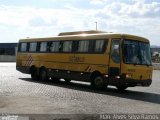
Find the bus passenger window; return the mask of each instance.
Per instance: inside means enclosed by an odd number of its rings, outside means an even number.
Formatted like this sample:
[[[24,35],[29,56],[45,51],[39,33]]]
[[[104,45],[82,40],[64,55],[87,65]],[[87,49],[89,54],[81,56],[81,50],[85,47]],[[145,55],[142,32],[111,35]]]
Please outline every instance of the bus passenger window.
[[[63,44],[63,52],[71,52],[72,50],[72,41],[65,41]]]
[[[53,52],[59,52],[59,50],[60,42],[52,42],[51,44],[50,51]]]
[[[78,52],[88,52],[89,48],[89,41],[79,41]]]
[[[36,52],[37,47],[37,43],[33,42],[35,43],[30,43],[30,46],[29,51],[32,52]]]
[[[46,52],[47,50],[47,42],[41,42],[40,45],[40,52]]]
[[[22,52],[26,52],[27,50],[27,43],[21,43],[20,51]]]
[[[120,58],[119,45],[119,40],[114,40],[113,39],[112,44],[111,57],[114,62],[116,63],[120,63]]]
[[[105,41],[103,40],[96,40],[95,48],[95,52],[103,52]]]

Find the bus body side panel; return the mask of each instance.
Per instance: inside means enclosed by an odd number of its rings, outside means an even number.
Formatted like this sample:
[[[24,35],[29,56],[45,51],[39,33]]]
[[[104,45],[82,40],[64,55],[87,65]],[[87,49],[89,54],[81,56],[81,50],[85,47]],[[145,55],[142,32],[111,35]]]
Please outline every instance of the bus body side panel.
[[[90,76],[93,71],[98,71],[102,74],[106,74],[108,73],[107,58],[106,54],[91,54],[93,55],[87,54],[80,54],[76,55],[67,53],[60,53],[62,54],[56,53],[52,53],[48,54],[41,54],[38,56],[40,60],[39,64],[39,68],[44,66],[48,70],[49,74],[49,76],[54,77],[52,76],[59,77],[69,79],[79,80],[84,81],[89,81]]]
[[[39,52],[35,53],[27,53],[19,52],[17,53],[16,64],[16,69],[23,73],[31,74],[30,73],[30,68],[33,66],[39,71],[42,67],[46,69],[48,72],[49,77],[57,77],[75,80],[88,81],[90,81],[90,77],[93,72],[96,71],[103,75],[109,76],[108,77],[110,82],[109,85],[114,85],[114,86],[122,84],[124,84],[128,86],[135,86],[139,85],[144,86],[148,86],[151,84],[152,80],[152,68],[151,66],[141,65],[123,64],[122,52],[121,55],[121,61],[120,65],[116,64],[112,61],[111,62],[110,53],[112,42],[111,44],[112,39],[122,39],[122,34],[117,35],[103,36],[99,36],[85,37],[84,38],[80,37],[67,37],[61,38],[63,41],[68,40],[74,40],[79,39],[77,40],[86,39],[84,40],[91,39],[104,39],[108,40],[108,46],[106,47],[106,51],[102,54],[103,53],[99,54],[93,53],[95,54],[85,53],[53,53],[49,52],[43,53]],[[145,38],[144,40],[138,37],[134,37],[134,38],[131,36],[127,38],[130,39],[140,39],[140,41],[145,41]],[[115,72],[118,74],[111,74],[114,73],[111,68],[118,68],[119,72]],[[116,81],[116,84],[112,84],[112,81]],[[37,43],[40,39],[36,39]],[[47,37],[45,40],[49,40]],[[28,42],[35,41],[31,39],[32,40]],[[59,38],[55,38],[56,40]]]

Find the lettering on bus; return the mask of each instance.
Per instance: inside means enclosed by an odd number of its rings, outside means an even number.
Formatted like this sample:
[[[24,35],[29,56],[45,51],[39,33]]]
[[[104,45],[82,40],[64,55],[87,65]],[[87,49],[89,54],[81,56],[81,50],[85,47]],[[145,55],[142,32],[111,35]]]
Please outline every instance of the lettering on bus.
[[[136,72],[136,70],[134,69],[128,69],[128,72]]]
[[[85,61],[85,57],[80,57],[74,56],[70,56],[69,59],[70,62],[84,62]]]

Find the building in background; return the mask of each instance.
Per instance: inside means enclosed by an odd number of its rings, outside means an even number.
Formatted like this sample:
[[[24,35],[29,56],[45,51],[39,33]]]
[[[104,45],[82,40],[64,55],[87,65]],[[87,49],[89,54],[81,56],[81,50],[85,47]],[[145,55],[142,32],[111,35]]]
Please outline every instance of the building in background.
[[[160,46],[151,46],[151,52],[152,58],[152,62],[156,63],[160,63]]]
[[[16,57],[17,43],[0,43],[0,62],[15,62],[16,61]]]
[[[152,47],[151,45],[151,51],[152,55],[155,53],[160,53],[160,47]]]

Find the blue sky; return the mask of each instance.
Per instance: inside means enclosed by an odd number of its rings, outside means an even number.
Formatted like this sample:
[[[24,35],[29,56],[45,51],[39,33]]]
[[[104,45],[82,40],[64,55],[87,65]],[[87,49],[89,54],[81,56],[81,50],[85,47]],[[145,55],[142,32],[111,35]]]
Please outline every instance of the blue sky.
[[[99,22],[98,23],[98,29],[101,30],[111,32],[127,33],[142,36],[150,39],[152,45],[160,45],[160,0],[25,0],[27,1],[19,0],[0,0],[0,31],[1,35],[0,40],[1,43],[8,42],[18,42],[19,38],[32,37],[45,37],[54,36],[58,34],[59,32],[72,31],[87,30],[91,30],[95,29],[95,21]]]

